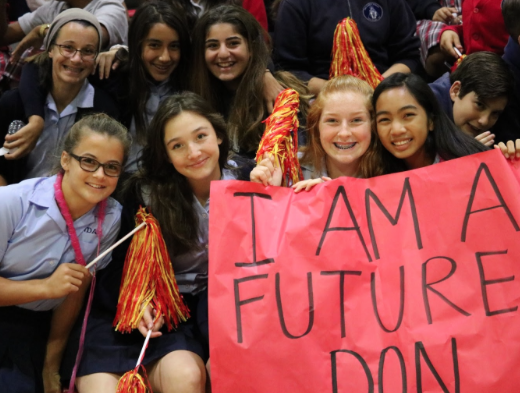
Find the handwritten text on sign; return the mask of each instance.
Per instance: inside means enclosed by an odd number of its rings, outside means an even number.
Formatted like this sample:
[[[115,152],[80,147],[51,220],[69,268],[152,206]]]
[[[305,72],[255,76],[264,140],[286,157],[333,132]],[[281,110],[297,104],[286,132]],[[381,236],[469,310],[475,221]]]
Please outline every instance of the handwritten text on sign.
[[[520,301],[520,186],[510,165],[496,152],[489,152],[413,171],[372,179],[341,179],[318,186],[312,192],[296,194],[291,190],[241,182],[214,182],[211,192],[210,246],[210,334],[213,392],[246,392],[515,392],[520,384],[520,322],[518,308]]]

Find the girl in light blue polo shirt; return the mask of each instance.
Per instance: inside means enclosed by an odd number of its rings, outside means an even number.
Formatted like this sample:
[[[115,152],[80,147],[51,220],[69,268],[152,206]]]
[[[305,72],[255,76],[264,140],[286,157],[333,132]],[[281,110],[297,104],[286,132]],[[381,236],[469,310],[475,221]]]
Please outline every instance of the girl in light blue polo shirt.
[[[146,206],[158,220],[172,264],[179,289],[190,310],[191,317],[171,331],[161,327],[164,321],[161,317],[154,326],[151,307],[147,308],[137,330],[127,335],[114,330],[112,323],[115,316],[126,251],[129,242],[114,250],[112,263],[99,274],[87,327],[82,361],[78,369],[76,385],[80,393],[115,392],[120,375],[134,368],[148,329],[153,331],[142,363],[145,368],[153,391],[166,393],[179,392],[204,393],[206,379],[205,362],[208,356],[208,323],[207,312],[209,205],[210,182],[236,178],[236,171],[227,166],[229,144],[224,120],[202,98],[193,93],[188,92],[166,98],[161,104],[149,128],[139,170],[123,187],[122,233],[135,227],[134,217],[139,206]],[[80,330],[77,323],[68,346],[71,347]]]
[[[129,148],[126,129],[106,114],[86,116],[73,126],[64,141],[57,175],[47,178],[37,178],[0,188],[0,384],[2,392],[15,393],[43,392],[42,370],[48,386],[59,383],[59,365],[70,328],[78,313],[91,277],[89,272],[84,266],[112,244],[119,231],[121,207],[119,203],[109,197],[115,189]],[[109,255],[98,263],[98,269],[109,263]]]

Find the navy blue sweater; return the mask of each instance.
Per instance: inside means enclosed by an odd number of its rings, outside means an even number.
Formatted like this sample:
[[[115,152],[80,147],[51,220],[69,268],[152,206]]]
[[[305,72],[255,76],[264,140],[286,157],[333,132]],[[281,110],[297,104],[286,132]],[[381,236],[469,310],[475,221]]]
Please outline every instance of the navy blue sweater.
[[[334,32],[337,24],[343,19],[350,16],[356,21],[364,45],[377,69],[382,73],[396,63],[403,63],[414,72],[420,64],[418,38],[414,36],[416,29],[416,21],[412,12],[405,0],[283,0],[279,8],[275,28],[274,48],[277,67],[292,72],[305,82],[314,76],[328,80]]]
[[[492,129],[492,131],[497,137],[494,141],[501,141],[514,140],[520,137],[520,46],[510,37],[502,57],[507,64],[514,77],[514,95],[509,101],[507,106]]]

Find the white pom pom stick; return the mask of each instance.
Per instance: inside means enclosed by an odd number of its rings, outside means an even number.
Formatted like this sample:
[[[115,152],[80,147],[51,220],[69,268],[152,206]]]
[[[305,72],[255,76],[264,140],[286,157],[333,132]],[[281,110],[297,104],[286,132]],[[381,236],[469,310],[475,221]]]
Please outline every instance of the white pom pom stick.
[[[462,53],[455,47],[453,47],[454,50],[458,56],[458,57],[462,57]]]
[[[146,226],[146,222],[142,222],[140,225],[135,228],[130,232],[109,248],[102,253],[87,265],[86,268],[89,269],[94,265],[102,258],[110,252],[127,239],[145,226]]]
[[[138,359],[136,366],[137,367],[140,365],[144,357],[145,352],[152,332],[152,329],[149,329],[146,336],[145,341]]]

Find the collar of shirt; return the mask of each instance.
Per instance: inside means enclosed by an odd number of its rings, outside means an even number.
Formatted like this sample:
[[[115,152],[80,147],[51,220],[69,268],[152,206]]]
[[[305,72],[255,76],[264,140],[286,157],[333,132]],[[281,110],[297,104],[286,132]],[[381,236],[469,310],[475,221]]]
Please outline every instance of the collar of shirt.
[[[51,177],[42,179],[42,180],[34,189],[28,201],[38,206],[46,208],[46,213],[49,217],[54,220],[62,232],[67,230],[65,221],[64,220],[54,197],[54,184],[56,179],[56,175]]]
[[[54,185],[57,176],[55,175],[48,178],[43,178],[41,182],[35,187],[29,199],[29,202],[40,207],[46,208],[46,213],[59,227],[63,231],[67,231],[66,223],[56,202],[54,194]],[[81,223],[81,217],[75,222]],[[97,205],[89,211],[97,209]],[[88,211],[84,216],[88,216]]]
[[[146,119],[148,124],[150,123],[160,104],[164,98],[173,94],[172,88],[169,83],[169,79],[168,79],[157,84],[150,81],[148,81],[149,86],[150,90],[150,95],[147,101],[146,106]]]
[[[236,175],[234,171],[226,168],[223,168],[220,180],[236,180]],[[199,214],[201,213],[200,208],[204,209],[205,213],[209,213],[209,205],[210,199],[209,197],[204,206],[202,206],[202,205],[199,201],[194,194],[194,201],[195,209],[199,210]],[[228,162],[229,167],[230,166],[235,167],[237,166],[235,162],[230,160]],[[207,216],[202,216],[207,219]]]
[[[94,105],[94,98],[95,90],[93,86],[85,79],[82,87],[79,92],[69,105],[59,114],[54,99],[50,93],[48,93],[46,101],[46,105],[49,110],[53,112],[54,116],[58,118],[62,118],[69,115],[77,113],[77,108],[92,108]]]

